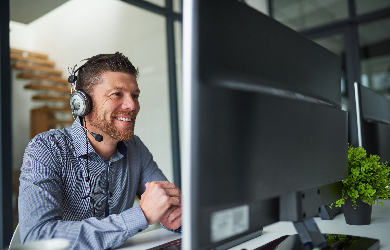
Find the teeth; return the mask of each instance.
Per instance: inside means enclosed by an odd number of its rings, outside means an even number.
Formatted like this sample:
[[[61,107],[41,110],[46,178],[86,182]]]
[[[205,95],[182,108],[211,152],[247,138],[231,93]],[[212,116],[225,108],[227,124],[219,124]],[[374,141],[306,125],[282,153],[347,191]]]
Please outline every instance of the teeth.
[[[131,118],[117,117],[116,119],[123,121],[131,122],[133,120]]]

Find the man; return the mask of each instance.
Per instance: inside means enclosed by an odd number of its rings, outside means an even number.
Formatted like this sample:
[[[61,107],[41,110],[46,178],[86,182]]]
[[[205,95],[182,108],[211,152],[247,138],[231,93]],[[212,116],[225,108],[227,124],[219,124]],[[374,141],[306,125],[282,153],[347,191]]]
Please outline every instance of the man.
[[[59,130],[52,130],[40,134],[30,141],[26,149],[21,170],[19,198],[19,226],[22,243],[51,238],[65,238],[70,241],[71,249],[105,249],[119,247],[130,237],[159,221],[165,227],[171,230],[180,231],[181,221],[181,192],[173,183],[169,183],[154,161],[151,154],[139,138],[134,135],[135,120],[140,108],[138,100],[140,92],[137,82],[138,71],[125,56],[118,52],[114,54],[98,55],[91,58],[79,69],[76,84],[76,92],[85,93],[91,98],[86,103],[87,108],[92,102],[92,108],[77,119],[70,128]],[[132,208],[136,194],[140,199],[140,205]],[[92,135],[99,134],[104,138],[100,142]]]

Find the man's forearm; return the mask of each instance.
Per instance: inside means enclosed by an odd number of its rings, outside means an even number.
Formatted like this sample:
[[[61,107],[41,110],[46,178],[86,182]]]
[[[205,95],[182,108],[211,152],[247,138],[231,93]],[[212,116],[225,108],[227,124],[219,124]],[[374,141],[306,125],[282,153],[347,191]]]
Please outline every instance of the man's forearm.
[[[94,217],[80,221],[65,221],[59,220],[39,221],[37,226],[29,227],[24,225],[24,219],[22,215],[20,226],[21,237],[22,242],[36,241],[36,240],[52,238],[64,238],[69,240],[71,245],[70,249],[102,249],[115,248],[120,246],[129,238],[148,227],[146,220],[142,213],[142,211],[138,206],[127,210],[118,215],[111,215],[106,218],[100,220]]]

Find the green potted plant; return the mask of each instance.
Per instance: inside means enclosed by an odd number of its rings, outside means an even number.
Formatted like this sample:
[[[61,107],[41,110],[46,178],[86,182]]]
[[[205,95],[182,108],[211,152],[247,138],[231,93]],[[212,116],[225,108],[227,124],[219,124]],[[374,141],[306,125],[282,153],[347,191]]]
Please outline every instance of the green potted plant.
[[[383,163],[380,162],[380,157],[376,155],[367,156],[366,150],[360,146],[356,148],[349,146],[348,149],[348,172],[347,179],[343,180],[342,194],[342,198],[336,202],[336,206],[339,207],[343,206],[344,213],[347,224],[360,225],[370,224],[371,218],[372,204],[383,204],[383,200],[389,199],[390,195],[390,181],[389,176],[390,170],[387,166],[387,162]],[[367,217],[363,218],[360,213],[366,214]]]

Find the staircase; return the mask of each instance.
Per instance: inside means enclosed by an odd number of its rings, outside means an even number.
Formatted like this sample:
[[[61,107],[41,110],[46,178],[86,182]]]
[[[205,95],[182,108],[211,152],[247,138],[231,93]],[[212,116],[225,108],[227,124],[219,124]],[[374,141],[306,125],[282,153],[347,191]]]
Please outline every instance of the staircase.
[[[30,80],[24,87],[25,89],[34,91],[36,93],[32,98],[32,100],[42,103],[42,107],[31,109],[30,132],[31,139],[41,132],[56,128],[60,129],[64,127],[69,127],[73,122],[69,105],[70,85],[67,80],[68,79],[62,77],[62,70],[56,69],[54,61],[48,59],[48,55],[46,54],[38,53],[10,48],[11,70],[18,70],[17,78]]]

